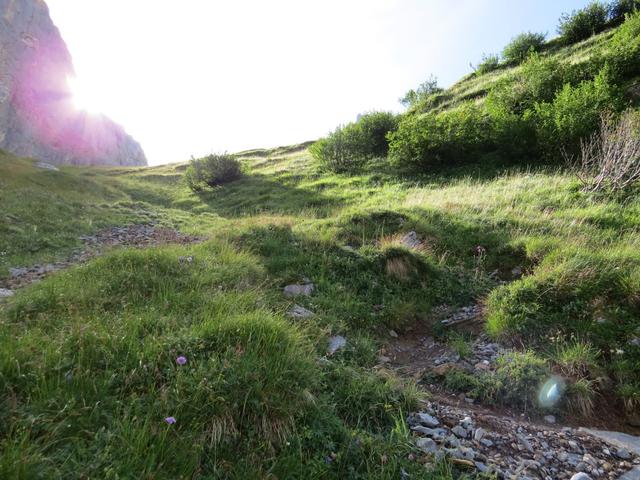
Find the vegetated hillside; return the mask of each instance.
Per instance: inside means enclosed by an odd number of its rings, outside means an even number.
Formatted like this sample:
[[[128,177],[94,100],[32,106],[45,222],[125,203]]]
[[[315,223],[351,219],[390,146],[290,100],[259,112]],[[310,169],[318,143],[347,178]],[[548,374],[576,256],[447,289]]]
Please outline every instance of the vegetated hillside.
[[[513,408],[518,421],[553,413],[563,423],[631,429],[638,411],[640,350],[640,201],[634,192],[588,191],[574,173],[551,161],[506,164],[470,148],[477,161],[399,164],[378,158],[384,142],[361,143],[362,138],[385,139],[387,131],[433,111],[417,102],[403,118],[378,113],[335,135],[340,141],[238,153],[244,172],[239,179],[195,192],[188,188],[186,163],[149,168],[38,168],[35,161],[0,153],[0,291],[6,297],[0,304],[0,478],[434,478],[449,479],[471,474],[468,461],[435,460],[426,447],[417,450],[407,416],[424,409],[429,387],[438,402],[453,401],[441,392],[461,394],[481,405]],[[423,334],[457,353],[458,359],[449,369],[417,369],[406,379],[385,346],[397,335],[423,341]],[[486,367],[463,366],[476,336],[483,331],[511,350]],[[484,322],[467,332],[443,327],[438,313],[472,305]],[[482,90],[481,83],[507,79],[527,64],[464,80],[449,90],[462,99],[461,85]],[[584,43],[552,51],[557,58],[576,59],[617,34],[611,30]],[[538,401],[541,383],[560,376],[566,388],[555,405],[543,407]],[[85,261],[28,286],[29,266],[64,265],[79,258]],[[364,161],[333,148],[354,145],[366,153]],[[527,454],[524,448],[500,451],[502,459],[515,457],[516,464]],[[338,152],[335,163],[321,162],[313,155]],[[557,475],[569,477],[578,465],[564,463]],[[121,226],[144,223],[143,235]]]

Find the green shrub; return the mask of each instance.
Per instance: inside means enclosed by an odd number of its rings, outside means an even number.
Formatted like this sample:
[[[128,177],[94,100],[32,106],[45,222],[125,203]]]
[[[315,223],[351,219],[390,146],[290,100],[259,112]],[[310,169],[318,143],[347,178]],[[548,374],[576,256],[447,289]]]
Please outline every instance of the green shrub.
[[[548,366],[545,360],[539,357],[533,351],[513,352],[499,356],[496,370],[491,379],[484,384],[483,396],[492,396],[495,403],[524,408],[535,408],[539,391],[543,382],[550,374]]]
[[[370,112],[360,116],[356,122],[341,126],[326,137],[319,140],[310,147],[311,154],[332,172],[347,172],[354,171],[373,158],[386,156],[389,148],[388,134],[397,128],[397,117],[391,112]]]
[[[439,87],[437,77],[432,75],[416,89],[409,90],[403,97],[398,100],[405,106],[410,107],[416,104],[422,100],[435,94],[443,92],[443,88]]]
[[[640,0],[615,0],[610,6],[609,16],[611,21],[616,24],[624,21],[626,15],[635,14],[640,8]]]
[[[499,68],[500,64],[500,60],[499,56],[494,54],[488,55],[483,55],[481,62],[477,66],[476,71],[477,75],[483,75]]]
[[[532,52],[539,52],[544,47],[546,34],[542,33],[526,32],[520,34],[512,39],[503,50],[502,55],[505,61],[512,63],[520,63],[526,59]]]
[[[438,114],[432,113],[406,116],[401,120],[397,131],[391,134],[389,155],[393,163],[397,165],[410,165],[426,168],[437,166],[462,164],[477,160],[479,155],[491,150],[491,128],[489,116],[479,107],[471,103],[467,103],[453,110],[446,111]]]
[[[570,14],[565,13],[561,16],[557,30],[562,40],[566,44],[572,44],[588,38],[593,35],[600,32],[606,28],[609,14],[608,7],[599,1],[594,1],[581,10],[575,10]]]
[[[189,187],[195,191],[200,191],[206,186],[213,187],[236,180],[241,177],[241,170],[240,163],[232,155],[226,154],[212,154],[199,159],[191,159],[190,164],[185,173],[185,179]]]
[[[528,113],[535,118],[540,143],[544,148],[549,158],[560,158],[562,151],[573,152],[579,148],[580,142],[599,128],[601,114],[607,110],[618,111],[621,106],[620,97],[616,87],[611,80],[610,68],[604,67],[593,81],[584,81],[576,86],[567,84],[557,93],[553,102],[536,102],[534,109]]]
[[[617,30],[607,45],[604,58],[611,67],[616,75],[620,77],[627,77],[637,75],[640,71],[640,12],[627,17],[625,21]]]

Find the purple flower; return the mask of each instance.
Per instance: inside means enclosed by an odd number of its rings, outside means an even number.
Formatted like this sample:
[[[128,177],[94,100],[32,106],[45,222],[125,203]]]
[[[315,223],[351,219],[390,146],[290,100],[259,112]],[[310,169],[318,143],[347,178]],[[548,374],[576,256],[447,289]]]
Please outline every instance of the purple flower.
[[[186,364],[187,362],[187,358],[184,356],[178,356],[176,359],[176,363],[181,366]]]
[[[168,424],[171,425],[176,423],[176,421],[175,417],[171,416],[167,417],[163,420]]]

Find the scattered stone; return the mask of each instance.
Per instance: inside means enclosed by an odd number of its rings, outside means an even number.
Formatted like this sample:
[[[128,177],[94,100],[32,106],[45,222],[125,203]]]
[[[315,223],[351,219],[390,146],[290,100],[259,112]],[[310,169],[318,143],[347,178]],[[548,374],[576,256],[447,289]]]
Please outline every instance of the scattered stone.
[[[389,336],[393,338],[398,338],[398,335],[396,331],[394,330],[389,330]]]
[[[347,342],[346,338],[340,335],[336,335],[338,336],[333,336],[328,339],[329,343],[327,351],[328,355],[333,355],[337,351],[342,348],[346,346]]]
[[[311,283],[306,283],[301,285],[297,284],[288,285],[284,287],[284,295],[288,297],[305,296],[309,296],[313,293],[315,286]]]
[[[615,455],[619,458],[624,460],[628,460],[631,459],[631,455],[629,451],[623,448],[618,448],[615,453]]]
[[[378,361],[380,364],[384,364],[392,362],[390,361],[392,360],[388,357],[383,355],[379,355],[381,356],[378,356]]]
[[[309,318],[315,315],[314,312],[311,311],[299,305],[294,305],[290,311],[288,313],[289,316],[295,319],[304,319]]]
[[[0,299],[4,299],[10,297],[14,295],[14,293],[13,291],[8,289],[0,288]]]
[[[419,449],[425,453],[430,454],[434,454],[438,451],[438,447],[434,440],[430,438],[418,438],[416,441],[416,445]]]
[[[404,235],[400,240],[401,244],[408,248],[413,249],[417,248],[422,244],[416,232],[412,231]]]
[[[457,437],[462,438],[467,438],[468,436],[468,432],[466,429],[459,425],[457,425],[451,429],[452,433],[454,433]]]
[[[477,428],[474,433],[473,437],[475,441],[481,441],[485,435],[486,433],[486,431],[482,428]]]
[[[619,478],[618,480],[640,480],[640,467],[636,466],[634,468],[630,470],[620,477]]]
[[[417,418],[418,422],[424,426],[431,428],[437,427],[440,423],[439,420],[432,416],[426,413],[421,412],[417,414]]]
[[[600,439],[612,445],[616,446],[618,450],[622,449],[627,451],[627,453],[631,452],[635,455],[640,455],[640,437],[618,432],[595,430],[580,427],[579,432],[583,432]]]
[[[545,422],[551,424],[555,424],[556,422],[556,417],[552,415],[545,415],[544,418]]]
[[[591,477],[585,473],[581,472],[574,474],[571,478],[571,480],[591,480]]]
[[[36,163],[33,165],[37,168],[53,171],[57,171],[59,170],[56,166],[46,162],[41,161]]]

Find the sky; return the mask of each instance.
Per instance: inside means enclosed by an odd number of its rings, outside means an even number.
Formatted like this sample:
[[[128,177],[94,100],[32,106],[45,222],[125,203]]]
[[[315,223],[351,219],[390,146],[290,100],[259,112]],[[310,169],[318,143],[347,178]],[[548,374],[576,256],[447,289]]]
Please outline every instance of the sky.
[[[434,74],[441,85],[447,87],[469,71],[485,54],[500,52],[512,37],[524,31],[546,32],[553,38],[560,14],[586,5],[586,0],[180,0],[47,0],[53,21],[58,26],[73,58],[77,78],[70,80],[78,106],[109,116],[140,142],[151,165],[182,161],[211,153],[291,144],[319,138],[341,124],[355,120],[359,113],[375,110],[402,111],[398,98]]]

